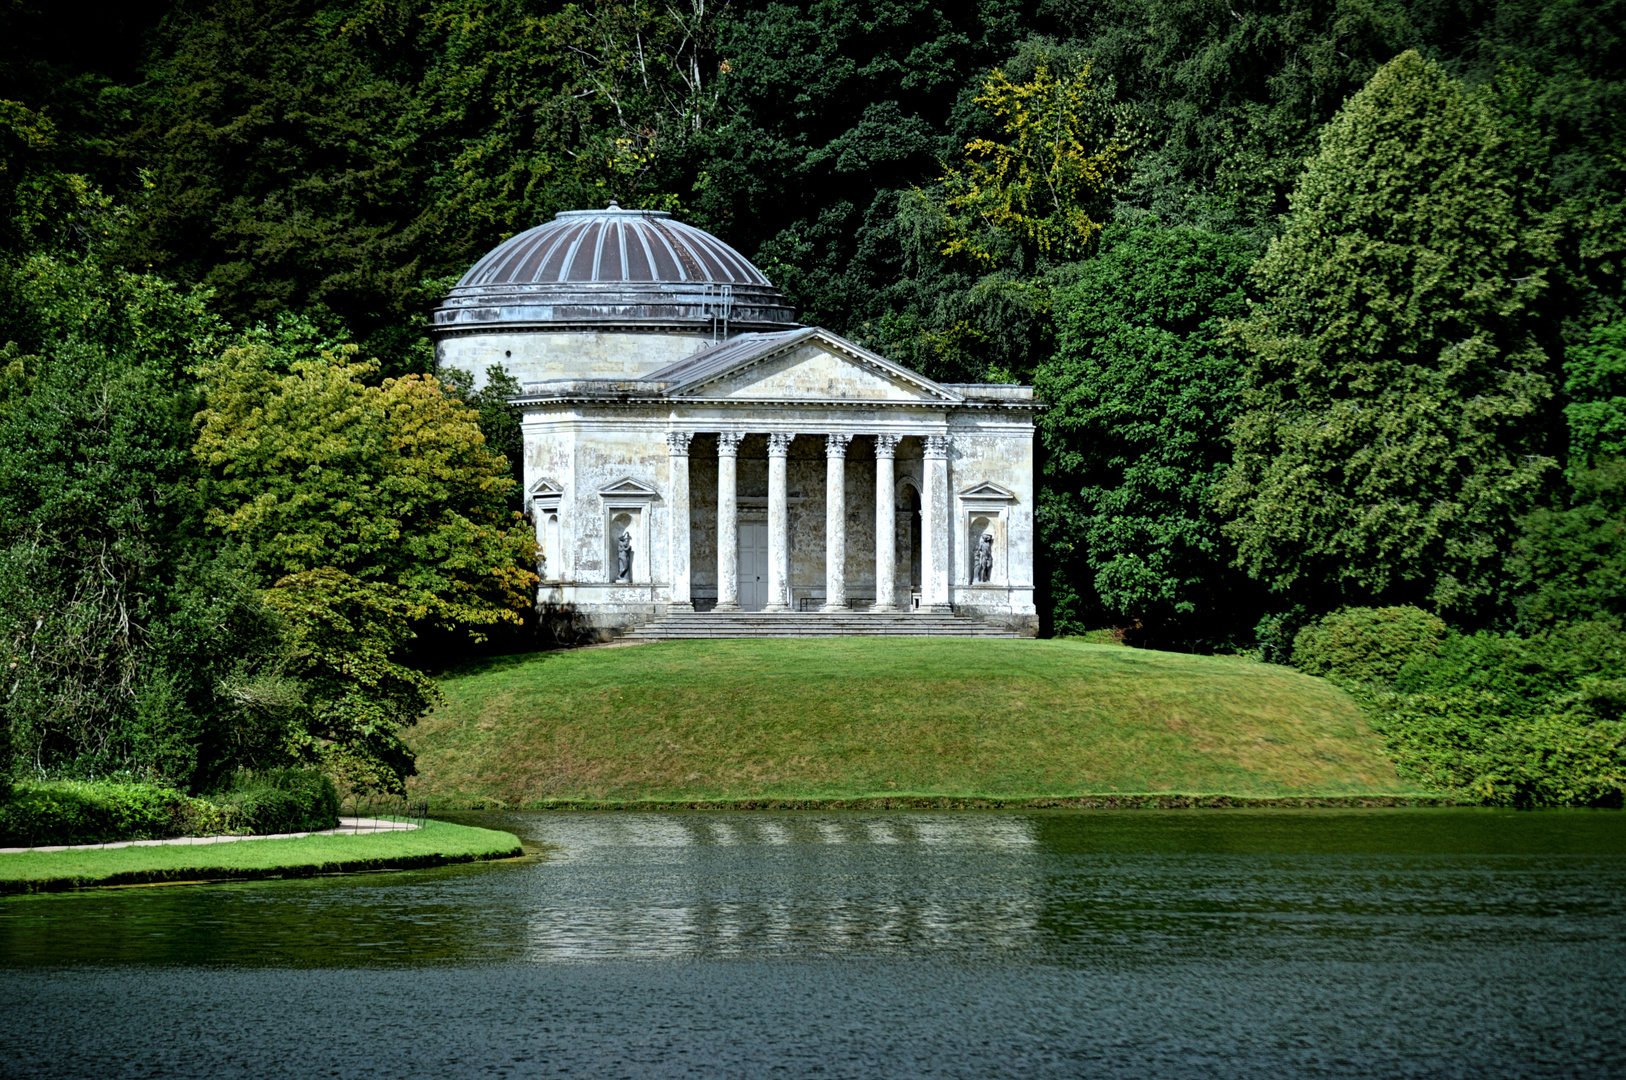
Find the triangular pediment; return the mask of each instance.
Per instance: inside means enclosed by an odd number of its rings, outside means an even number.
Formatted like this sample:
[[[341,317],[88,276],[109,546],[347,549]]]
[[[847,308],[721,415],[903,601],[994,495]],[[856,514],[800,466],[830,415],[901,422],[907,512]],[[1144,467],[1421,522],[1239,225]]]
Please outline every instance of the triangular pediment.
[[[531,485],[529,491],[532,496],[563,495],[563,488],[552,480],[544,477],[539,479]]]
[[[963,401],[963,396],[848,340],[816,327],[731,341],[673,367],[666,393],[671,398],[775,402],[842,402],[886,404],[949,404]],[[662,379],[661,372],[648,378]]]
[[[599,495],[604,497],[637,498],[650,498],[658,496],[657,490],[638,480],[628,477],[624,477],[599,490]]]
[[[962,490],[959,494],[962,499],[1003,500],[1007,501],[1016,499],[1015,493],[1010,490],[992,482],[985,481]]]

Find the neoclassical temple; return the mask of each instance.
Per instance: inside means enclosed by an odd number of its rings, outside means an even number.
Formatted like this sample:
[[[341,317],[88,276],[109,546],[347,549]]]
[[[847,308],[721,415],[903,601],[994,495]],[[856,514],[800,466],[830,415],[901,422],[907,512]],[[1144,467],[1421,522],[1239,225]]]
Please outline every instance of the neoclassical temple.
[[[1021,630],[1034,629],[1033,395],[1027,386],[938,383],[827,330],[798,325],[783,298],[759,270],[719,239],[658,212],[622,210],[613,204],[606,210],[569,212],[508,240],[476,263],[433,313],[437,366],[468,370],[481,386],[498,365],[521,382],[527,507],[537,530],[541,604],[565,606],[608,631],[678,612],[954,612]]]

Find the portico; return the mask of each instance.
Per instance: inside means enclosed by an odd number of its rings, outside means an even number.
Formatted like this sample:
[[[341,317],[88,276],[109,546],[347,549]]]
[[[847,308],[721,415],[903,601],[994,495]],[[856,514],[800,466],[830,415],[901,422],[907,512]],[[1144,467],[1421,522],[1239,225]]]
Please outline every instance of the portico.
[[[936,384],[825,330],[806,328],[774,334],[747,334],[638,380],[529,384],[521,399],[530,488],[536,493],[538,536],[575,537],[574,548],[543,564],[546,602],[635,621],[681,612],[960,612],[1025,629],[1032,621],[1031,393],[1027,387]],[[979,578],[976,557],[982,547],[994,554]]]
[[[908,436],[897,432],[677,431],[667,433],[672,491],[694,491],[690,448],[715,444],[715,502],[702,494],[672,513],[670,611],[852,611],[949,610],[945,574],[935,579],[924,567],[949,564],[949,520],[919,496],[921,470],[915,458],[905,463],[903,512],[898,512],[897,452],[907,437],[923,448],[942,435]],[[740,447],[757,440],[765,450],[766,495],[745,495],[746,518],[741,517]],[[822,452],[824,480],[822,502],[792,491],[792,446],[798,447],[796,478],[805,482],[813,454]],[[684,544],[685,533],[711,524],[710,544]],[[806,544],[812,518],[822,527],[822,545]],[[901,563],[907,576],[900,588],[897,571]],[[704,564],[715,551],[715,573]],[[756,469],[748,469],[746,492]],[[922,591],[935,580],[937,591]],[[849,489],[857,496],[849,508]]]

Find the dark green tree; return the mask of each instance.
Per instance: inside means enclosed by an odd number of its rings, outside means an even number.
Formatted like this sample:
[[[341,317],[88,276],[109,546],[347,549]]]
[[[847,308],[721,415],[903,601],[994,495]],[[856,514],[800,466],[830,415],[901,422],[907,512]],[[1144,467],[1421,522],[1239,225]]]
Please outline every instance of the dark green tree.
[[[1058,349],[1036,374],[1036,393],[1051,406],[1038,421],[1047,456],[1040,511],[1041,530],[1055,570],[1053,594],[1057,632],[1079,632],[1102,624],[1139,625],[1147,639],[1167,645],[1196,645],[1247,630],[1258,616],[1260,588],[1231,566],[1236,556],[1213,502],[1214,489],[1232,460],[1226,432],[1239,407],[1240,356],[1221,339],[1224,322],[1245,314],[1247,272],[1257,252],[1247,241],[1186,228],[1146,227],[1109,231],[1098,256],[1080,267],[1078,281],[1057,294]]]
[[[425,367],[428,354],[420,342],[423,261],[434,262],[434,235],[425,231],[424,165],[412,157],[416,108],[410,48],[351,22],[347,7],[308,0],[225,0],[202,7],[178,6],[166,21],[155,60],[138,92],[141,125],[123,151],[142,176],[123,256],[136,265],[214,289],[220,309],[242,325],[294,311],[368,340],[384,355],[407,355],[407,367]],[[410,12],[390,10],[410,24]]]
[[[1313,152],[1318,130],[1381,65],[1405,49],[1428,41],[1407,0],[1058,0],[1049,10],[1078,46],[1096,60],[1100,75],[1116,80],[1122,99],[1132,103],[1150,138],[1123,193],[1120,211],[1128,215],[1150,213],[1168,224],[1191,224],[1223,232],[1244,231],[1265,239],[1274,234],[1304,159]]]
[[[1606,459],[1626,458],[1626,320],[1596,328],[1588,342],[1568,349],[1565,362],[1565,391],[1570,400],[1564,409],[1569,435],[1568,459],[1571,470],[1585,470]]]
[[[783,287],[806,321],[845,332],[857,330],[894,306],[880,291],[906,277],[897,215],[899,194],[940,174],[940,162],[958,157],[968,139],[989,129],[970,100],[990,67],[1009,56],[1028,31],[1035,4],[1019,0],[949,6],[923,1],[837,3],[800,0],[739,8],[719,34],[720,120],[695,144],[693,195],[684,194],[699,223],[716,231],[758,262]],[[970,129],[963,129],[961,113],[971,113]]]
[[[479,429],[489,450],[504,457],[513,480],[512,501],[516,509],[522,509],[524,472],[523,445],[520,410],[509,401],[520,394],[524,387],[501,364],[487,367],[485,386],[479,390],[473,389],[473,379],[470,373],[457,369],[442,369],[438,374],[448,392],[470,405],[476,412]]]
[[[263,604],[240,560],[205,529],[198,470],[190,455],[192,417],[199,395],[185,368],[215,348],[221,324],[203,309],[205,296],[152,278],[110,270],[94,256],[81,259],[35,257],[13,268],[12,323],[37,352],[8,348],[0,397],[0,642],[8,677],[0,688],[0,725],[9,729],[6,760],[39,775],[102,775],[120,770],[201,790],[234,768],[276,765],[289,761],[288,735],[300,705],[300,687],[286,675],[281,620]]]
[[[1568,506],[1536,508],[1524,521],[1524,531],[1515,544],[1512,565],[1521,586],[1520,616],[1533,631],[1572,621],[1626,621],[1626,462],[1617,457],[1602,460],[1595,468],[1574,467]]]

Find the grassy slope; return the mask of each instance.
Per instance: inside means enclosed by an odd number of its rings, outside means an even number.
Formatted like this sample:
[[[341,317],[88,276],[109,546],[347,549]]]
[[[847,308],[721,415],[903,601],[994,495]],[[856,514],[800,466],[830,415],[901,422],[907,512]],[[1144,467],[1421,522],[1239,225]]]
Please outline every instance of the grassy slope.
[[[313,836],[296,839],[252,840],[204,845],[173,845],[52,852],[0,853],[0,893],[81,887],[85,885],[228,878],[250,878],[371,869],[412,868],[519,854],[519,842],[508,833],[430,820],[425,827],[413,831]]]
[[[442,681],[449,703],[410,733],[420,772],[414,788],[443,805],[538,805],[550,800],[646,800],[835,799],[895,795],[1016,798],[1089,793],[1223,793],[1243,796],[1409,794],[1350,698],[1327,683],[1278,666],[1062,641],[849,638],[678,642],[505,658],[460,670]]]

